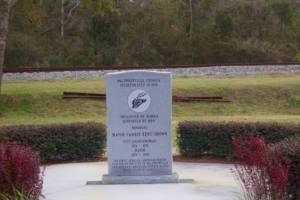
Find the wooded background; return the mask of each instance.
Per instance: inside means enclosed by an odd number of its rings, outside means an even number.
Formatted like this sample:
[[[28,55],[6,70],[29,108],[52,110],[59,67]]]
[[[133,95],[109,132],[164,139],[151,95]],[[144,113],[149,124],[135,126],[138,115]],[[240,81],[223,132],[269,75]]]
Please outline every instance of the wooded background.
[[[18,0],[15,6],[11,9],[9,31],[7,35],[5,58],[5,67],[40,67],[47,66],[56,67],[67,66],[74,67],[78,66],[127,65],[193,64],[208,63],[244,63],[267,62],[300,62],[300,8],[296,1],[288,0],[80,0]]]

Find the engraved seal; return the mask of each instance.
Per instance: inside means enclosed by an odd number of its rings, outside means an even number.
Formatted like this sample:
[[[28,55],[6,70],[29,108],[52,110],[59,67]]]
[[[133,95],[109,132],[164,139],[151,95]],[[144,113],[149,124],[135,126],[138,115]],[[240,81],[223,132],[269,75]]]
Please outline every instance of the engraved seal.
[[[151,99],[149,95],[146,91],[139,89],[132,91],[128,97],[128,104],[129,108],[135,112],[143,112],[147,110],[150,105],[151,101]]]

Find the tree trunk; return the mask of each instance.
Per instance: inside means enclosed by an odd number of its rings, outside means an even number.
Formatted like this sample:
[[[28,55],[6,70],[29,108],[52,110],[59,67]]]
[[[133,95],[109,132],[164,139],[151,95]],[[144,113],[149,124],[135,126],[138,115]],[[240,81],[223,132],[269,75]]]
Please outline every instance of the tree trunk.
[[[188,0],[189,9],[188,13],[189,11],[189,30],[188,30],[190,37],[191,37],[193,29],[193,11],[192,0]]]
[[[0,96],[1,94],[2,80],[4,63],[4,59],[6,43],[6,37],[8,30],[9,18],[9,14],[11,6],[11,1],[5,0],[0,0]]]
[[[64,6],[64,0],[61,0],[61,37],[64,38],[64,24],[65,26],[64,17],[65,13]]]

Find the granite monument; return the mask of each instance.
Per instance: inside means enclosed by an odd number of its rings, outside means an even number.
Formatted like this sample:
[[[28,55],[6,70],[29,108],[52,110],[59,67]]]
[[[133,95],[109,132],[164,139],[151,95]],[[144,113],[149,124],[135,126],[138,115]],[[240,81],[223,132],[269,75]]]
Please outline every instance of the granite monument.
[[[107,112],[107,143],[108,165],[108,174],[103,176],[103,184],[131,184],[154,183],[178,183],[178,175],[172,171],[172,136],[171,127],[172,105],[171,82],[171,74],[166,72],[132,71],[107,73],[107,88],[106,92]]]

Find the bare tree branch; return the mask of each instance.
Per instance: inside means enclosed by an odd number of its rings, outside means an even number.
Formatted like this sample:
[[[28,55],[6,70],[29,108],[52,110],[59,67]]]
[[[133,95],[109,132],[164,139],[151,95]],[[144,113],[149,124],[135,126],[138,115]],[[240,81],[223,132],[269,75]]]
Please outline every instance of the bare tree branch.
[[[80,5],[81,1],[79,0],[72,0],[68,5],[69,8],[67,9],[69,9],[67,17],[69,17],[67,18],[71,17],[73,11]]]

